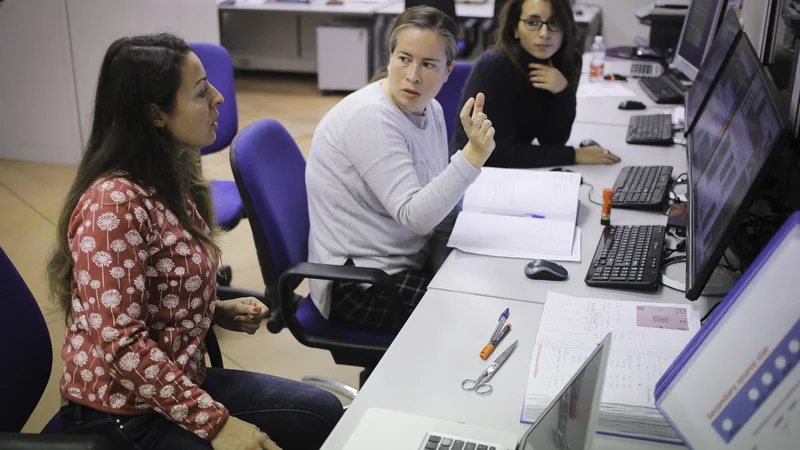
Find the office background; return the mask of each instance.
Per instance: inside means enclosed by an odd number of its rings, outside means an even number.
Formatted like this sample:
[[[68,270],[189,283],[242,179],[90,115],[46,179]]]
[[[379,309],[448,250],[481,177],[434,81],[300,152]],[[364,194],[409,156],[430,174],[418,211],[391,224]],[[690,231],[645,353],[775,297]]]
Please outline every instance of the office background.
[[[217,0],[4,0],[0,5],[0,98],[6,99],[0,129],[0,245],[14,262],[41,305],[50,330],[54,352],[54,366],[47,391],[24,431],[39,431],[60,405],[56,382],[61,372],[60,350],[64,333],[64,319],[49,303],[43,268],[55,235],[55,225],[63,196],[72,180],[88,131],[97,72],[105,49],[118,36],[171,30],[189,41],[221,43]],[[341,94],[321,95],[314,74],[270,73],[246,73],[237,78],[237,98],[240,129],[262,118],[274,118],[286,127],[306,156],[314,129],[326,112],[342,98]],[[357,386],[359,368],[334,364],[329,352],[302,347],[286,330],[275,336],[262,329],[253,337],[222,331],[218,331],[226,366],[264,372],[295,379],[311,374],[321,374]],[[609,46],[629,44],[637,37],[647,36],[648,28],[640,24],[632,12],[653,2],[648,0],[579,0],[602,7],[603,34]],[[234,268],[234,286],[257,290],[263,289],[249,225],[246,220],[223,238],[224,262]],[[207,178],[232,179],[227,150],[204,158]]]

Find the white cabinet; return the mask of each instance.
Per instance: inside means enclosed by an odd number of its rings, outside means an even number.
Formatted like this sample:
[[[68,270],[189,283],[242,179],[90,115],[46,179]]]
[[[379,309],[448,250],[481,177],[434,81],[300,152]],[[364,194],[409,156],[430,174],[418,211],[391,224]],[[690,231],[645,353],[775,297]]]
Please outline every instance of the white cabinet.
[[[370,29],[365,27],[333,26],[317,27],[317,57],[318,85],[320,90],[331,90],[354,91],[368,84],[369,70],[369,57]]]
[[[216,0],[6,0],[0,3],[0,96],[4,101],[3,113],[0,117],[0,159],[7,159],[66,164],[78,164],[89,132],[98,72],[106,49],[117,38],[130,35],[168,31],[176,33],[188,41],[219,42],[219,29]]]
[[[4,99],[0,120],[0,159],[7,159],[72,164],[77,162],[81,153],[81,138],[78,121],[75,82],[71,55],[65,2],[52,0],[6,0],[0,4],[0,98]]]

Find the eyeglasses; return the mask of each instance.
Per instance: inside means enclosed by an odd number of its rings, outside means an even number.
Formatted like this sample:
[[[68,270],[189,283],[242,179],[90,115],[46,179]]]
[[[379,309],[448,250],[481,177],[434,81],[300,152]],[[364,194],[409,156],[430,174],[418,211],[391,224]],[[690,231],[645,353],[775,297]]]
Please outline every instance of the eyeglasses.
[[[520,19],[520,21],[524,22],[527,29],[531,31],[539,31],[543,25],[547,25],[548,30],[552,32],[558,32],[563,30],[563,25],[561,21],[557,18],[553,18],[548,21],[545,21],[538,18],[530,18],[526,19]]]

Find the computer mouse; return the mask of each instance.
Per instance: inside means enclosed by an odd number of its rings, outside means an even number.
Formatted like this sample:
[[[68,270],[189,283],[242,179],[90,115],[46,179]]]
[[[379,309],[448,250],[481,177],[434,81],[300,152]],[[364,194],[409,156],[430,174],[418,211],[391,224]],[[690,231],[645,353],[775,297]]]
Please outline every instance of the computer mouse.
[[[600,143],[599,145],[596,141],[589,139],[585,139],[587,140],[583,140],[579,145],[580,148],[592,146],[596,146],[600,147]]]
[[[558,167],[557,167],[555,168],[550,169],[550,171],[555,172],[568,172],[572,173],[575,172],[569,169]],[[583,181],[581,176],[581,184],[583,184]]]
[[[642,110],[646,109],[646,105],[638,101],[630,100],[626,100],[619,104],[618,108],[622,110]]]
[[[536,280],[542,280],[561,281],[566,280],[568,276],[568,272],[564,267],[557,263],[548,260],[540,259],[534,259],[525,265],[524,272],[528,278]]]

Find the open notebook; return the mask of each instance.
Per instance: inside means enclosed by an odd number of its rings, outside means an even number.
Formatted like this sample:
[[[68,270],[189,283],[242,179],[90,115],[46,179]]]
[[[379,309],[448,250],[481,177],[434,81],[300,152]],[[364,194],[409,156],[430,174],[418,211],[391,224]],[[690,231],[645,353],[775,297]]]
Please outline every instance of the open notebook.
[[[468,252],[496,256],[531,259],[538,258],[567,261],[580,261],[580,234],[576,227],[581,174],[566,172],[550,172],[512,169],[484,168],[475,183],[466,191],[462,208],[447,246]]]

